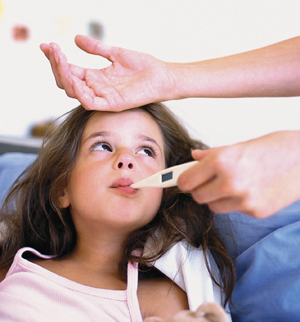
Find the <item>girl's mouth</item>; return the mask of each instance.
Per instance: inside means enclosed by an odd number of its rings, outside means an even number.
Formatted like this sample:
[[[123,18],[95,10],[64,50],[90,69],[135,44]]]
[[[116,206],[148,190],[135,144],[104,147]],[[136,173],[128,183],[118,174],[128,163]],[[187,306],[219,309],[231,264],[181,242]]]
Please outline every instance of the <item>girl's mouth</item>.
[[[120,178],[113,183],[110,188],[111,188],[118,192],[129,196],[134,195],[139,191],[129,186],[134,183],[133,182],[131,179],[127,178]]]

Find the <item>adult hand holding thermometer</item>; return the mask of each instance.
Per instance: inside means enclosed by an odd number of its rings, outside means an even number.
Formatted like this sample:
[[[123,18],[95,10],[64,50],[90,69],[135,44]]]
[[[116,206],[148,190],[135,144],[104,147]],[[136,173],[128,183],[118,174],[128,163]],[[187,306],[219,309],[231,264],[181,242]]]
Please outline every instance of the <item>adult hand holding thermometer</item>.
[[[133,184],[131,184],[131,187],[135,189],[147,187],[151,187],[164,188],[175,186],[177,185],[177,180],[180,174],[189,168],[198,163],[198,161],[192,161],[182,164],[178,165],[162,170],[147,178],[137,182]]]

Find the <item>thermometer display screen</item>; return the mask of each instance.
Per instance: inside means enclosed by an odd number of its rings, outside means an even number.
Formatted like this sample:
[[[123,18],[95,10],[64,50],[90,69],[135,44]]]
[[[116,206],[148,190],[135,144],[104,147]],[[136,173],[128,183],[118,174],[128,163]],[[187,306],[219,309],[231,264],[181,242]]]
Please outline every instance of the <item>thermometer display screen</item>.
[[[167,173],[166,173],[162,175],[162,182],[164,182],[172,179],[173,177],[173,172],[172,171]]]

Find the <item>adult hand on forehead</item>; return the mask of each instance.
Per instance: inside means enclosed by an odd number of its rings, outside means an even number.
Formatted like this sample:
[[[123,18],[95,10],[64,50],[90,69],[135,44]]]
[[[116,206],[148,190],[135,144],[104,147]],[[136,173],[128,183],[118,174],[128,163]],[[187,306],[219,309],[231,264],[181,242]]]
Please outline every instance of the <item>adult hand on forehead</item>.
[[[118,111],[168,99],[168,87],[172,88],[170,73],[165,72],[168,64],[161,61],[150,55],[124,49],[107,45],[100,41],[90,37],[77,35],[75,39],[77,46],[88,53],[101,56],[109,60],[112,64],[106,68],[100,69],[87,69],[68,63],[66,57],[61,51],[59,46],[55,43],[47,44],[42,44],[40,47],[50,62],[53,73],[58,87],[65,90],[68,96],[73,98],[77,98],[86,109]]]
[[[194,312],[186,310],[185,311],[181,311],[176,314],[171,318],[167,320],[157,317],[150,317],[145,319],[144,322],[230,322],[227,314],[221,306],[215,303],[206,303],[202,305]]]
[[[86,109],[118,111],[143,105],[148,103],[193,97],[235,97],[292,96],[299,95],[300,63],[299,55],[300,43],[300,36],[255,50],[219,58],[189,63],[168,63],[159,60],[150,55],[107,45],[96,39],[85,36],[76,36],[75,41],[78,47],[88,53],[108,59],[112,64],[106,68],[100,69],[90,69],[77,66],[68,63],[66,57],[55,43],[40,45],[41,49],[49,60],[58,86],[65,90],[68,96],[78,99]]]
[[[200,162],[186,171],[178,178],[178,187],[184,191],[190,191],[195,201],[201,204],[207,203],[211,210],[217,213],[224,213],[232,211],[239,211],[252,216],[261,218],[271,215],[300,198],[300,131],[285,131],[272,133],[262,137],[245,142],[223,147],[214,148],[202,151],[198,150],[193,151],[193,157]]]

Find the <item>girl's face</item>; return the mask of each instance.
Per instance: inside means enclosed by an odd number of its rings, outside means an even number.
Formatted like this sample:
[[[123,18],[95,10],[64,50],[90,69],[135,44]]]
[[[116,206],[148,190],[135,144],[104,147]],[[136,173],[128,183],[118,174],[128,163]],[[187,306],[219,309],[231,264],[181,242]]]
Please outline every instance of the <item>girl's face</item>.
[[[70,206],[72,216],[77,232],[83,225],[88,225],[98,229],[116,229],[129,232],[141,227],[150,222],[155,216],[160,206],[162,195],[162,188],[145,188],[136,191],[129,185],[155,173],[165,168],[164,146],[161,132],[156,122],[148,113],[140,109],[134,109],[119,113],[103,112],[95,112],[89,119],[83,132],[80,149],[76,163],[70,174],[67,187],[64,191],[64,195],[60,199],[60,203],[63,208]]]

